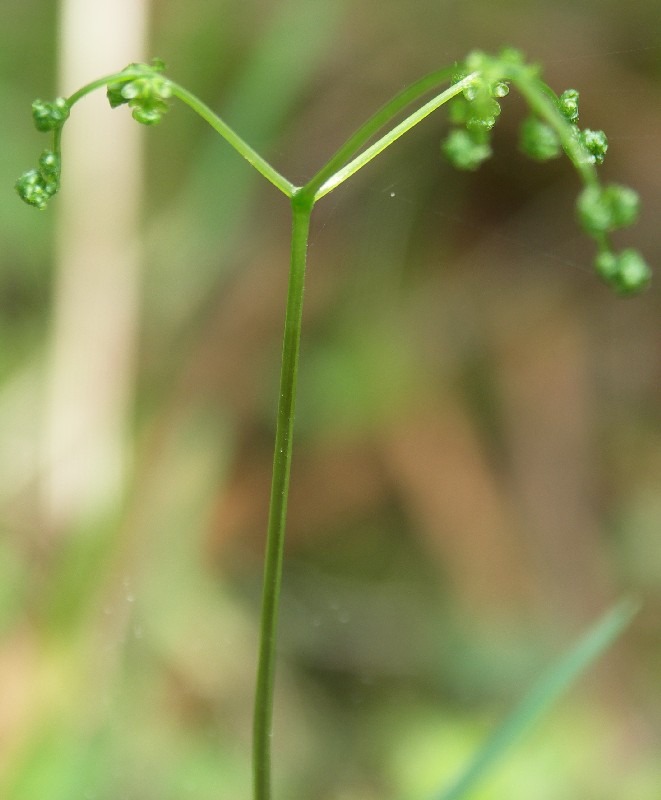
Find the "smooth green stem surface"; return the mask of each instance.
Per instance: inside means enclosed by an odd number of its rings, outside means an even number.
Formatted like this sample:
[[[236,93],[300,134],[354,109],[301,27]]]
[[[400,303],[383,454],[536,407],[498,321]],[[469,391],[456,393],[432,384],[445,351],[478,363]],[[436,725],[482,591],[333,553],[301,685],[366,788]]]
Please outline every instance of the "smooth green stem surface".
[[[314,194],[333,174],[347,163],[375,134],[395,117],[399,112],[431,90],[451,78],[457,68],[453,67],[436,71],[422,78],[403,90],[389,101],[362,125],[355,132],[340,148],[306,185],[306,189]]]
[[[104,88],[109,84],[118,80],[122,80],[133,77],[133,73],[127,70],[104,76],[86,84],[71,95],[66,99],[70,108],[88,94],[97,89]],[[139,77],[140,73],[136,72],[134,77]]]
[[[471,83],[474,76],[470,76],[434,98],[407,118],[347,166],[346,161],[370,138],[408,104],[450,76],[449,69],[428,76],[401,93],[366,122],[313,178],[305,187],[298,189],[276,173],[281,189],[291,197],[292,216],[291,259],[280,380],[280,387],[263,583],[259,652],[253,723],[253,762],[254,800],[271,800],[271,753],[277,629],[290,475],[297,378],[302,319],[304,280],[311,213],[316,200],[347,178],[430,113]],[[244,154],[235,141],[238,137],[204,104],[174,83],[172,92],[202,116],[237,149]],[[268,164],[262,170],[252,157],[247,159],[274,184],[279,185],[267,172],[275,172]],[[328,179],[334,183],[328,187]]]
[[[315,195],[315,200],[320,199],[350,177],[403,135],[442,105],[472,85],[479,73],[472,73],[467,76],[433,98],[411,114],[354,159],[336,172],[320,186]]]
[[[241,155],[267,179],[288,197],[292,197],[296,187],[283,176],[247,143],[208,106],[188,90],[168,78],[173,95],[187,105],[209,124],[214,129]],[[120,72],[105,76],[87,84],[67,98],[67,102],[70,107],[96,89],[103,88],[116,81],[142,77],[142,73],[138,70],[134,73],[127,69]]]
[[[403,90],[366,121],[338,150],[303,188],[297,187],[283,176],[250,146],[208,106],[185,88],[168,79],[172,94],[198,114],[264,177],[290,199],[292,211],[291,259],[281,366],[280,385],[263,583],[262,607],[253,727],[253,758],[254,800],[272,800],[271,756],[277,629],[290,476],[298,364],[300,346],[305,270],[311,214],[316,201],[336,188],[439,107],[478,81],[482,73],[473,72],[432,97],[370,145],[365,147],[386,125],[391,124],[406,107],[452,78],[455,67],[432,73]],[[556,130],[567,154],[587,187],[598,185],[597,174],[577,136],[576,130],[558,111],[555,94],[544,84],[521,68],[503,69],[502,79],[515,84],[532,110]],[[119,80],[129,79],[134,76],[130,68],[89,83],[67,99],[70,106],[92,91]],[[61,129],[54,136],[54,151],[59,152]],[[143,74],[137,68],[135,78]],[[600,245],[607,246],[603,236]]]
[[[283,176],[250,146],[208,106],[193,94],[178,84],[169,81],[173,95],[186,104],[201,117],[215,130],[241,155],[267,179],[288,197],[292,197],[297,188]]]
[[[255,699],[253,733],[253,756],[254,800],[271,800],[271,746],[277,627],[290,473],[298,365],[301,331],[304,282],[309,230],[313,201],[309,194],[299,190],[292,198],[292,230],[290,271],[282,355],[279,398],[263,584],[259,655]]]
[[[62,128],[60,127],[54,131],[53,136],[53,150],[56,154],[61,155]]]

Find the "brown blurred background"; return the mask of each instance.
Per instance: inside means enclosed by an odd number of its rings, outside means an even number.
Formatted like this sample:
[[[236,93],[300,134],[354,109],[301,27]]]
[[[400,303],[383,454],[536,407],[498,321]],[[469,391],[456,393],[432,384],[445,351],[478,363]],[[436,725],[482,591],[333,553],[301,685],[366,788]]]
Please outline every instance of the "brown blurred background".
[[[294,183],[304,183],[371,112],[416,78],[480,49],[521,48],[558,92],[570,86],[581,91],[581,125],[606,130],[610,143],[603,178],[636,187],[645,205],[640,223],[617,239],[660,264],[661,10],[654,0],[539,2],[305,2],[39,2],[5,0],[0,11],[2,124],[0,212],[0,435],[0,796],[9,800],[170,800],[250,797],[249,747],[261,575],[288,258],[287,202],[190,111],[176,104],[159,128],[140,131],[123,109],[110,113],[100,92],[77,106],[65,131],[63,192],[42,215],[21,205],[11,187],[18,174],[35,163],[46,139],[31,128],[30,101],[64,94],[131,61],[161,56],[170,76],[202,97]],[[475,797],[547,800],[653,800],[661,796],[661,428],[661,297],[657,284],[637,299],[618,299],[591,274],[592,247],[574,222],[577,179],[567,162],[535,165],[517,151],[517,130],[526,110],[513,92],[495,131],[495,157],[476,173],[458,174],[439,157],[447,116],[442,108],[317,207],[311,241],[283,596],[275,745],[277,796],[294,800],[405,800],[427,797],[452,775],[543,668],[616,598],[631,593],[645,603],[630,631]]]

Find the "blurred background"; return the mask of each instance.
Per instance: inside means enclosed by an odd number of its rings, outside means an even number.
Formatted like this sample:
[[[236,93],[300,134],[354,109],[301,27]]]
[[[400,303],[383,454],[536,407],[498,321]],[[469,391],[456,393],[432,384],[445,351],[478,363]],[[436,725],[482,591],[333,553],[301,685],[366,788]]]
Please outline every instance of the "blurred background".
[[[639,190],[645,206],[640,223],[617,239],[660,264],[661,10],[656,0],[504,2],[264,0],[5,1],[0,9],[0,89],[3,111],[0,157],[0,526],[0,796],[9,800],[247,800],[250,795],[250,733],[262,567],[288,257],[289,218],[286,200],[180,103],[155,130],[139,129],[125,109],[109,112],[101,92],[78,105],[64,133],[64,189],[45,214],[22,206],[11,187],[48,143],[31,125],[30,102],[65,94],[134,60],[162,57],[170,76],[203,98],[294,183],[304,183],[371,112],[416,78],[481,48],[520,47],[556,90],[581,91],[581,125],[606,131],[611,146],[601,175]],[[577,179],[567,162],[536,165],[517,153],[517,131],[525,110],[512,93],[495,132],[495,157],[477,173],[457,174],[439,157],[447,116],[439,111],[321,203],[315,212],[309,263],[281,621],[275,735],[276,796],[296,800],[410,800],[427,797],[455,772],[546,666],[619,596],[632,593],[645,603],[632,628],[475,796],[479,800],[653,800],[661,795],[661,427],[661,295],[657,284],[637,299],[619,300],[591,274],[592,246],[574,224]]]

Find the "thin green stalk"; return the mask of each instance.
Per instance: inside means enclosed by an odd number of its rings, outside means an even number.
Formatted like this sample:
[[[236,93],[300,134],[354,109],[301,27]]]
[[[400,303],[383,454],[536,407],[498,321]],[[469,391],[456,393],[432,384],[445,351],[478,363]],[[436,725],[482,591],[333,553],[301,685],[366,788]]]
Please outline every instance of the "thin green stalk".
[[[191,108],[215,130],[241,155],[267,179],[288,197],[292,197],[296,187],[282,175],[261,156],[209,107],[193,94],[175,82],[168,79],[168,83],[173,95]],[[144,76],[141,69],[132,70],[128,68],[123,71],[102,77],[87,84],[67,98],[67,102],[70,107],[88,94],[97,89],[106,87],[117,81],[125,81],[132,77],[139,78]]]
[[[67,102],[70,108],[88,94],[100,88],[104,88],[109,84],[121,79],[125,79],[133,74],[130,70],[122,70],[121,72],[117,72],[97,79],[83,86],[67,98]],[[140,73],[136,71],[135,75],[138,77]]]
[[[650,269],[636,250],[613,252],[608,241],[609,232],[634,223],[638,213],[637,193],[620,185],[601,186],[594,164],[602,161],[608,144],[603,132],[580,131],[576,124],[578,93],[573,91],[573,110],[536,77],[537,69],[525,67],[518,52],[505,49],[497,59],[478,52],[470,54],[461,71],[465,76],[412,112],[367,148],[366,144],[409,105],[451,78],[457,67],[436,71],[401,92],[362,125],[303,188],[295,186],[264,159],[204,103],[186,89],[162,76],[163,63],[155,59],[152,65],[132,64],[123,71],[90,82],[65,100],[58,98],[49,104],[37,99],[33,104],[33,117],[38,131],[53,131],[53,149],[42,152],[38,168],[25,171],[15,183],[19,196],[28,204],[42,210],[60,187],[60,133],[71,107],[89,92],[107,85],[111,107],[128,104],[136,121],[146,125],[156,125],[169,107],[168,99],[174,95],[197,113],[264,177],[290,198],[293,216],[291,262],[281,369],[281,375],[265,562],[253,736],[254,800],[271,800],[271,745],[277,626],[291,460],[297,373],[301,331],[304,278],[311,213],[315,202],[337,187],[444,103],[464,92],[452,122],[463,127],[452,132],[442,147],[447,157],[460,169],[474,169],[491,154],[489,135],[501,108],[496,99],[507,95],[507,81],[517,86],[536,117],[544,123],[533,140],[528,139],[525,150],[537,160],[559,156],[561,144],[587,187],[577,201],[582,226],[597,241],[599,253],[595,264],[600,275],[622,294],[631,294],[645,287],[650,279]],[[495,756],[509,744],[550,699],[556,696],[571,677],[584,667],[617,632],[626,612],[610,620],[569,662],[526,703],[497,739],[446,797],[454,797],[496,760]]]
[[[56,154],[61,155],[61,149],[62,131],[61,127],[53,132],[53,150]]]
[[[255,699],[253,733],[253,756],[254,800],[271,800],[271,743],[277,626],[291,460],[298,363],[300,345],[304,281],[310,220],[314,202],[310,194],[299,190],[292,197],[292,216],[291,260],[282,355],[280,385],[264,573],[258,666]]]
[[[467,76],[433,98],[416,111],[411,114],[349,163],[329,177],[316,191],[315,200],[320,199],[350,177],[425,118],[442,105],[472,85],[479,73],[472,73]]]
[[[596,168],[593,162],[587,159],[585,149],[580,143],[573,128],[558,110],[557,101],[557,96],[548,86],[538,79],[530,78],[522,69],[512,72],[511,80],[527,103],[529,108],[551,125],[558,135],[567,154],[586,186],[598,186],[599,182]]]
[[[452,67],[436,71],[422,78],[403,90],[378,110],[363,124],[352,135],[306,185],[306,189],[314,194],[334,173],[342,167],[382,128],[407,106],[440,84],[450,79],[457,68]]]
[[[215,130],[241,155],[267,179],[288,197],[292,197],[297,188],[283,176],[249,145],[208,106],[193,94],[175,82],[169,81],[173,96],[178,98],[187,105],[201,117]]]

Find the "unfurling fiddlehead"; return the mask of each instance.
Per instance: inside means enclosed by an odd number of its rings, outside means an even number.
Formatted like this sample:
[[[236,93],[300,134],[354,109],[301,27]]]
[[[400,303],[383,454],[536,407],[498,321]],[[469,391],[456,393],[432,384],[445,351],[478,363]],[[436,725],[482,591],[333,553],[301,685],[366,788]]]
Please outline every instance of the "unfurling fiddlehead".
[[[162,61],[156,59],[150,64],[130,64],[121,73],[88,85],[69,98],[59,97],[52,101],[35,100],[32,105],[32,116],[36,130],[53,134],[52,148],[44,151],[39,159],[38,166],[23,173],[15,185],[18,194],[26,203],[41,210],[45,209],[48,201],[60,189],[61,159],[60,143],[62,128],[69,117],[72,105],[94,88],[107,84],[107,96],[112,109],[126,103],[131,109],[135,120],[146,125],[157,124],[169,107],[166,101],[172,94],[169,81],[160,74],[165,67]]]
[[[60,188],[61,159],[59,154],[52,150],[45,150],[40,157],[38,168],[26,171],[16,182],[16,189],[22,199],[27,203],[41,210],[45,208],[48,201]]]
[[[617,185],[601,186],[595,167],[603,163],[609,143],[603,131],[579,128],[579,92],[570,88],[558,96],[540,79],[538,66],[525,63],[520,51],[508,48],[493,57],[477,50],[453,71],[453,88],[439,95],[434,108],[450,99],[450,117],[453,127],[441,147],[445,155],[458,169],[475,170],[492,155],[491,133],[501,112],[500,101],[514,84],[527,101],[531,112],[521,127],[520,149],[533,159],[542,161],[558,157],[564,151],[577,170],[585,186],[577,201],[578,218],[584,230],[596,240],[598,248],[595,264],[596,272],[619,293],[632,294],[646,287],[652,274],[641,255],[630,249],[615,253],[608,237],[613,230],[633,224],[639,215],[638,195],[631,189]],[[206,106],[186,90],[164,77],[162,60],[154,59],[151,64],[132,63],[120,72],[89,84],[67,99],[59,98],[52,102],[34,101],[32,117],[38,130],[53,133],[53,147],[42,154],[38,168],[26,171],[16,183],[16,188],[23,201],[42,210],[60,187],[60,143],[61,131],[73,104],[90,91],[105,85],[111,108],[128,105],[136,122],[151,126],[159,123],[169,107],[168,100],[175,95],[202,116],[269,180],[291,198],[298,190],[254,151]],[[316,187],[315,201],[367,163],[380,149],[372,147],[351,162],[337,165],[336,172],[318,186],[314,177],[310,183]],[[383,149],[398,137],[385,135]],[[422,117],[411,116],[410,128]]]
[[[166,68],[162,61],[155,59],[151,65],[137,64],[131,64],[123,71],[127,76],[120,75],[118,79],[108,84],[107,91],[107,97],[112,108],[127,104],[132,110],[132,117],[141,124],[150,125],[158,124],[169,107],[167,101],[172,95],[172,90],[170,82],[160,74]]]
[[[29,204],[42,210],[60,185],[60,143],[62,128],[74,104],[91,91],[105,86],[111,107],[128,106],[137,122],[151,126],[161,121],[171,97],[179,99],[197,113],[244,158],[291,201],[293,225],[290,269],[267,539],[253,733],[254,799],[271,799],[271,746],[277,624],[291,461],[298,361],[302,318],[303,291],[311,213],[317,201],[336,188],[439,107],[450,100],[453,129],[441,147],[451,162],[460,169],[474,170],[491,155],[491,133],[501,112],[500,102],[514,86],[525,99],[532,113],[521,128],[521,149],[532,158],[544,161],[565,153],[577,171],[584,187],[577,201],[578,218],[585,231],[597,242],[596,271],[606,282],[623,294],[632,294],[648,285],[651,271],[637,251],[628,248],[616,254],[608,238],[613,231],[632,224],[638,216],[639,200],[634,190],[614,184],[602,187],[595,168],[603,162],[608,145],[604,132],[578,128],[579,111],[578,92],[570,89],[558,96],[540,79],[538,67],[526,64],[518,51],[507,49],[494,57],[475,51],[458,67],[433,73],[404,90],[364,123],[304,186],[297,187],[278,172],[213,111],[189,91],[163,76],[164,63],[131,64],[120,72],[89,83],[68,98],[59,98],[51,103],[35,101],[32,114],[38,130],[52,133],[53,145],[40,156],[38,168],[27,171],[15,184],[20,197]],[[395,120],[411,103],[419,103],[415,110],[395,125]],[[434,97],[423,103],[423,96],[434,91]],[[452,78],[451,86],[441,89]]]
[[[621,294],[632,294],[646,287],[651,279],[651,271],[640,254],[630,249],[615,253],[608,238],[614,230],[634,224],[640,214],[638,194],[630,188],[614,184],[602,187],[594,167],[603,163],[608,147],[607,137],[602,130],[579,129],[579,92],[570,88],[558,96],[540,80],[538,67],[525,64],[519,51],[507,49],[494,58],[480,52],[471,53],[457,72],[457,80],[472,73],[477,75],[474,82],[452,101],[451,120],[457,127],[449,134],[442,147],[444,153],[457,168],[474,170],[491,155],[490,135],[500,113],[499,99],[505,96],[510,82],[516,85],[529,102],[532,114],[523,122],[520,139],[521,150],[531,158],[542,161],[558,157],[564,151],[577,169],[585,185],[577,200],[578,219],[584,231],[596,240],[599,249],[594,263],[596,272]]]
[[[16,189],[20,197],[27,203],[41,210],[45,208],[48,201],[59,189],[60,185],[61,161],[59,145],[61,129],[69,116],[70,108],[66,99],[61,97],[51,102],[45,102],[39,99],[35,100],[32,105],[33,122],[39,132],[53,132],[53,148],[45,150],[39,159],[38,168],[29,170],[22,174],[16,183]]]

